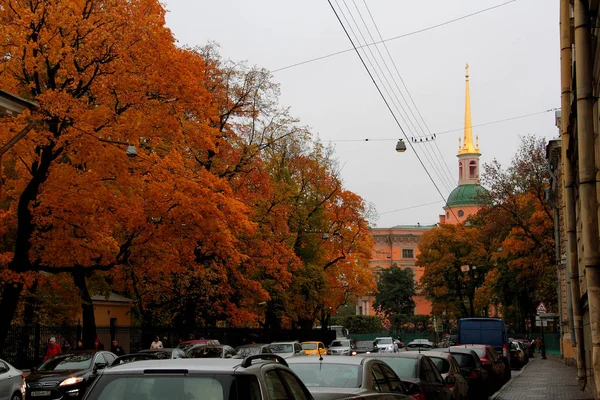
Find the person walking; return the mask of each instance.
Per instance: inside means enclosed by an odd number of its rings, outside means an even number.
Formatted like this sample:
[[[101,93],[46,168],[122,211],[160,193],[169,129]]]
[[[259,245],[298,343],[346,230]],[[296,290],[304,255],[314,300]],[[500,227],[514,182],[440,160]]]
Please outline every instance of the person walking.
[[[45,361],[50,358],[56,355],[61,354],[62,354],[62,350],[59,344],[56,343],[56,341],[55,337],[51,337],[48,342],[48,343],[43,361]]]
[[[62,351],[65,353],[68,352],[73,349],[73,348],[69,340],[65,338],[63,341]]]
[[[75,350],[84,350],[83,342],[80,340],[78,340],[76,345]]]
[[[160,340],[159,336],[155,336],[155,338],[153,342],[151,343],[150,348],[151,349],[162,349],[163,347],[163,345],[161,341]]]
[[[112,341],[112,343],[110,351],[116,355],[119,356],[124,355],[126,354],[123,348],[119,345],[117,340],[116,339]]]

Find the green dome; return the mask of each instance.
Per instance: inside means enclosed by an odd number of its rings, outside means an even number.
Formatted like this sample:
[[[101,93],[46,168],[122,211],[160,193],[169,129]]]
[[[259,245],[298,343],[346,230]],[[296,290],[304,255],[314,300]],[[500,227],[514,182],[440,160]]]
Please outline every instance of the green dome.
[[[480,205],[484,202],[478,197],[487,192],[485,188],[478,184],[464,184],[466,185],[461,185],[454,189],[449,196],[447,202],[447,206],[451,207],[461,205]]]

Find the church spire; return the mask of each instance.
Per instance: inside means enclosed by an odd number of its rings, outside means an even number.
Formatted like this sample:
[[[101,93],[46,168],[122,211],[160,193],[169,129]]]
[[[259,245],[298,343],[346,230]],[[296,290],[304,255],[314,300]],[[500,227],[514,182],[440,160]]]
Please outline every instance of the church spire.
[[[465,75],[466,81],[465,104],[465,110],[464,133],[464,141],[461,146],[460,139],[459,142],[459,148],[458,155],[469,154],[479,154],[478,142],[475,146],[473,142],[470,101],[469,78],[469,74],[468,70],[469,66],[468,63],[465,67],[466,72]]]

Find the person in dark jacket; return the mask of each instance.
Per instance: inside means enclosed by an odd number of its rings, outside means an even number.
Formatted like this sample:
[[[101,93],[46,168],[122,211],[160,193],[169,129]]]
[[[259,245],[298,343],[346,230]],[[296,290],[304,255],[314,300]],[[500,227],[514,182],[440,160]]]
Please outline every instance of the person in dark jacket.
[[[126,353],[122,347],[122,346],[119,345],[117,340],[116,339],[112,341],[112,343],[110,351],[116,355],[119,356],[126,354]]]

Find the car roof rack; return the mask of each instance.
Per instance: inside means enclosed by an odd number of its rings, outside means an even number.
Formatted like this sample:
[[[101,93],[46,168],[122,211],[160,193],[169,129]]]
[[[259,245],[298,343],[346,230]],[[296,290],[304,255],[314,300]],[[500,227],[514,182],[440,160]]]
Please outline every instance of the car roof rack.
[[[251,355],[243,359],[242,364],[241,362],[240,367],[247,368],[252,365],[252,361],[257,359],[266,360],[272,360],[283,365],[287,367],[289,366],[283,357],[279,356],[275,354],[264,353],[262,354]]]

